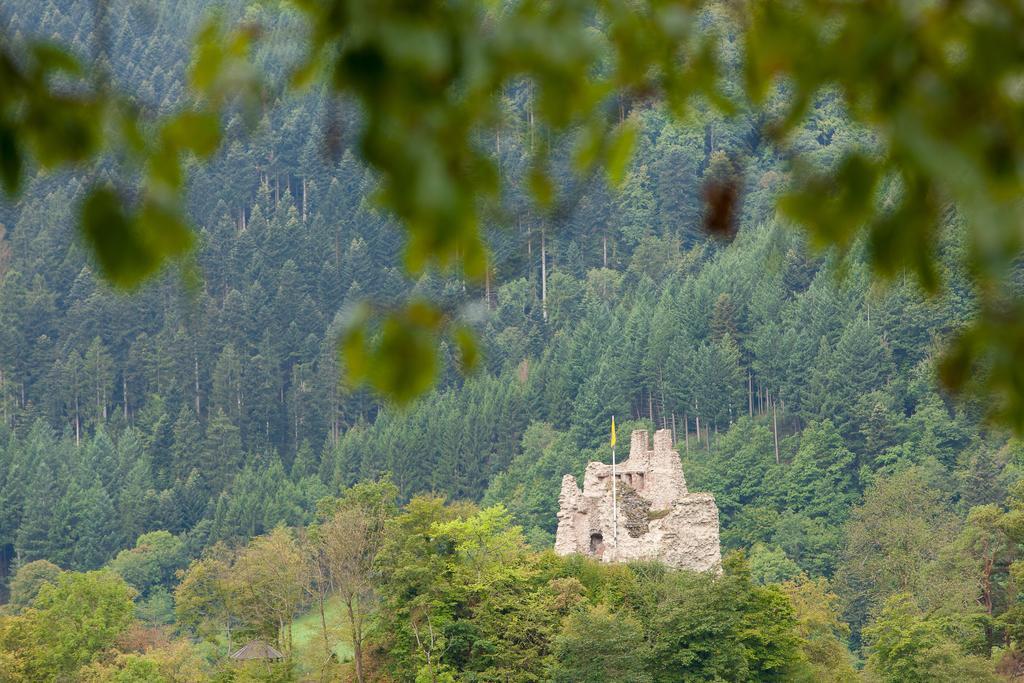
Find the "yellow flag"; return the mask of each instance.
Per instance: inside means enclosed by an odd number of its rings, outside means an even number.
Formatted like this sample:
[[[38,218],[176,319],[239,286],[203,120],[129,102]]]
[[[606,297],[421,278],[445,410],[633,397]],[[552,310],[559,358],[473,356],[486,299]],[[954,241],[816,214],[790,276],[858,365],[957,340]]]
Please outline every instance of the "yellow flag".
[[[616,432],[615,425],[614,416],[612,416],[611,425],[611,433],[610,444],[613,449],[616,444]]]

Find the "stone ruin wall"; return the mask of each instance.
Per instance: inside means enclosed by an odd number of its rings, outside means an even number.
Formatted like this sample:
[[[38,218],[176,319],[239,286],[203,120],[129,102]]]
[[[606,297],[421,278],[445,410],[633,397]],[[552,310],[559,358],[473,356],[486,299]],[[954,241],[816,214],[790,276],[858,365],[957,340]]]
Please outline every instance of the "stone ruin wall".
[[[590,461],[585,471],[582,491],[572,475],[563,476],[555,549],[559,555],[584,554],[607,561],[659,560],[673,567],[701,571],[720,571],[721,562],[718,511],[713,495],[706,493],[690,493],[687,488],[679,455],[673,448],[671,429],[655,431],[653,449],[648,449],[648,432],[641,430],[632,432],[629,458],[616,466],[619,509],[617,543],[613,521],[612,465]]]

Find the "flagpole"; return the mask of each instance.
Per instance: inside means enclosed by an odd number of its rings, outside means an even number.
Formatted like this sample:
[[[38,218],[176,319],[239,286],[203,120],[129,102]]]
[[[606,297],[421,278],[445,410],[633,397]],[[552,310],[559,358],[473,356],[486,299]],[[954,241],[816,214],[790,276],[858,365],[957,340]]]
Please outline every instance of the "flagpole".
[[[617,482],[616,465],[615,444],[614,435],[611,448],[612,452],[613,484],[613,545],[617,553],[617,533],[618,529],[617,516]],[[613,434],[614,434],[614,416],[612,416]]]

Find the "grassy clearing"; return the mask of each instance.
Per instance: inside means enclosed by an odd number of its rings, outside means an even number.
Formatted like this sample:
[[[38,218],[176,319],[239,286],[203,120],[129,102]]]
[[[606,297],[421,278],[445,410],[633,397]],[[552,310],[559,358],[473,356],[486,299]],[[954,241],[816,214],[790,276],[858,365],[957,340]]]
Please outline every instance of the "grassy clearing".
[[[292,624],[293,652],[302,680],[319,680],[318,674],[322,669],[325,659],[322,625],[318,607],[314,605],[309,611],[294,620]],[[333,597],[325,605],[325,613],[328,629],[328,640],[331,644],[331,650],[339,662],[350,662],[353,655],[352,648],[342,604],[338,598]]]
[[[322,625],[319,610],[315,604],[292,622],[292,655],[298,680],[305,682],[336,681],[348,680],[353,653],[347,622],[342,602],[336,596],[325,603],[325,615],[328,628],[328,641],[335,656],[335,662],[328,662],[325,653]],[[220,666],[228,665],[227,654],[245,643],[236,638],[229,649],[226,634],[215,642],[203,641],[197,645],[210,662],[215,662]]]

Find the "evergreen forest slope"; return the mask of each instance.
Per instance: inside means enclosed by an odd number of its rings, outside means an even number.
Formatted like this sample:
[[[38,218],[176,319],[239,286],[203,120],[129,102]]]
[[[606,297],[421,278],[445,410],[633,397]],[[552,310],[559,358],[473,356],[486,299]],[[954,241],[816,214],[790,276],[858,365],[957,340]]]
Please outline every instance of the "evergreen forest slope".
[[[981,425],[982,408],[948,398],[937,386],[934,363],[940,341],[970,318],[975,298],[967,277],[951,266],[962,247],[956,218],[950,218],[940,245],[947,289],[926,299],[907,278],[873,285],[859,246],[844,258],[811,251],[798,233],[775,218],[771,201],[788,180],[785,158],[761,136],[759,115],[742,111],[729,119],[698,108],[686,125],[674,124],[653,104],[635,109],[642,133],[622,189],[573,178],[559,155],[560,140],[547,140],[573,202],[553,220],[531,209],[525,177],[533,131],[527,89],[507,92],[508,130],[492,145],[511,186],[487,231],[495,260],[484,284],[434,272],[411,281],[402,269],[400,231],[373,203],[374,180],[347,150],[331,156],[323,144],[331,130],[357,128],[359,115],[318,92],[273,101],[252,126],[238,112],[225,123],[229,142],[211,163],[190,170],[189,210],[201,238],[195,256],[128,296],[100,282],[74,233],[74,207],[83,187],[68,173],[31,178],[18,202],[0,205],[0,582],[5,599],[16,567],[42,559],[79,573],[111,565],[132,584],[130,550],[143,534],[175,548],[169,566],[135,584],[138,613],[155,624],[172,622],[175,573],[219,542],[235,547],[282,525],[299,528],[317,521],[317,501],[389,474],[402,504],[425,492],[508,510],[500,525],[517,525],[534,551],[552,545],[560,478],[602,458],[612,414],[624,433],[631,428],[674,428],[690,489],[714,493],[721,512],[723,551],[744,550],[744,586],[821,579],[836,629],[856,649],[912,622],[926,631],[952,671],[967,671],[1016,638],[1022,619],[1009,566],[1017,551],[1024,452],[1015,440]],[[471,320],[485,352],[478,370],[464,377],[450,348],[436,389],[401,411],[340,382],[336,337],[359,300],[383,304],[427,296]],[[140,105],[158,112],[177,105],[191,34],[206,15],[203,2],[113,3],[112,78],[131,87]],[[12,34],[58,36],[85,52],[90,46],[90,2],[43,0],[0,8],[0,20]],[[791,143],[824,165],[863,141],[829,96],[822,96]],[[710,179],[737,176],[743,188],[738,232],[728,240],[706,237],[701,227],[702,189]],[[287,52],[288,17],[263,6],[229,5],[229,16],[260,21],[270,33],[259,60],[271,75]],[[689,584],[671,589],[694,595],[721,589]]]

